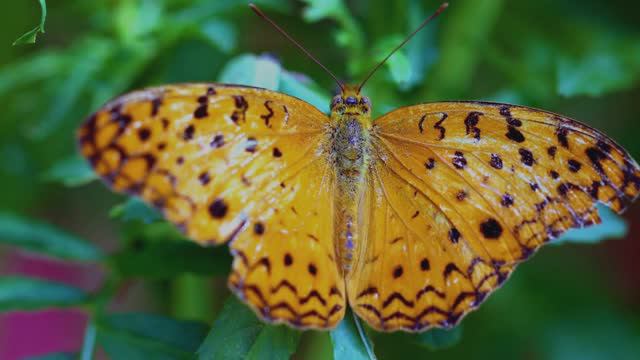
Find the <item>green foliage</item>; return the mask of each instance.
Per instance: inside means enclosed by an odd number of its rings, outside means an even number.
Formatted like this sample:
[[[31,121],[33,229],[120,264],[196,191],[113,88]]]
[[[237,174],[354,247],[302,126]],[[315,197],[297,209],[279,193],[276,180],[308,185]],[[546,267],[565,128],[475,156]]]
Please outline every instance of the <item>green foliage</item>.
[[[0,277],[0,312],[20,310],[34,310],[52,307],[65,307],[84,304],[89,300],[88,295],[80,289],[63,284],[30,278],[20,277],[6,277]]]
[[[38,33],[45,33],[45,24],[47,13],[46,0],[38,0],[41,8],[41,19],[39,24],[35,28],[21,36],[13,42],[13,46],[27,44],[35,44]]]
[[[334,360],[343,360],[350,359],[359,360],[370,359],[371,341],[367,338],[365,333],[364,338],[363,337],[358,330],[357,324],[354,322],[357,321],[351,312],[345,315],[345,319],[339,324],[335,330],[331,331],[331,339],[333,347],[333,354]],[[363,343],[367,340],[367,344]]]
[[[125,277],[172,278],[184,273],[190,273],[213,276],[227,274],[231,265],[231,258],[227,251],[224,247],[208,248],[204,249],[198,245],[181,238],[177,240],[162,240],[156,239],[145,243],[143,239],[127,250],[116,254],[111,258],[114,268],[118,271],[119,275]]]
[[[99,319],[96,324],[97,332],[97,340],[111,358],[118,359],[145,360],[150,358],[157,359],[191,359],[195,351],[204,338],[208,327],[206,324],[196,322],[180,321],[156,315],[135,313],[109,315]]]
[[[415,336],[409,336],[407,340],[432,350],[438,350],[448,348],[458,343],[461,339],[463,326],[461,325],[451,330],[438,329],[434,329]]]
[[[187,241],[153,209],[136,199],[127,199],[111,209],[111,223],[92,225],[108,216],[97,200],[106,193],[84,160],[77,153],[73,132],[81,120],[109,99],[131,89],[172,82],[216,81],[263,87],[296,96],[327,112],[334,84],[330,78],[246,8],[246,1],[175,0],[118,0],[56,4],[49,16],[73,14],[78,22],[50,21],[48,36],[35,47],[14,47],[9,61],[0,65],[0,99],[6,108],[0,126],[0,184],[3,194],[0,216],[0,244],[64,260],[97,263],[105,272],[105,282],[90,294],[69,285],[22,277],[0,277],[0,312],[74,306],[90,316],[80,357],[89,360],[99,345],[111,358],[181,358],[222,359],[310,357],[299,331],[263,324],[248,307],[224,291],[211,288],[206,281],[186,281],[185,273],[223,283],[232,263],[227,247],[205,248]],[[364,91],[373,99],[375,115],[406,105],[433,100],[456,99],[487,99],[517,102],[577,116],[620,140],[636,157],[640,154],[639,131],[634,110],[640,78],[640,52],[635,5],[624,4],[625,11],[593,1],[581,2],[584,12],[567,1],[541,1],[464,0],[453,2],[448,10],[395,55],[371,79]],[[600,266],[578,262],[577,246],[546,249],[547,255],[558,254],[560,261],[539,256],[516,272],[514,279],[465,322],[465,329],[434,330],[421,334],[382,334],[358,328],[351,313],[323,342],[335,359],[368,359],[375,355],[393,358],[466,358],[473,357],[518,358],[527,357],[556,358],[583,357],[621,358],[638,352],[636,331],[640,320],[614,307],[620,300],[610,294]],[[284,0],[255,1],[341,78],[357,82],[440,3],[436,1],[402,0],[394,2],[382,1],[305,0],[301,15],[297,3]],[[110,305],[125,285],[135,280],[158,289],[149,308],[164,310],[170,317],[140,313],[112,314]],[[577,243],[597,244],[605,239],[623,237],[628,227],[621,218],[602,208],[602,225],[569,232],[554,244]],[[82,236],[94,241],[114,223],[120,230],[117,243],[110,243],[108,256],[90,242],[38,220],[19,215],[29,214],[59,214],[78,224],[91,224]],[[37,34],[44,31],[46,5],[43,0],[41,24],[15,43],[33,43]],[[212,303],[210,311],[182,307],[228,297],[220,312]],[[81,192],[85,203],[79,212],[64,200]],[[76,358],[71,354],[51,354],[46,359]],[[217,314],[211,329],[202,323]],[[199,322],[176,320],[187,314]],[[598,336],[602,333],[613,334],[611,342]],[[278,53],[278,58],[260,52]]]
[[[6,213],[0,213],[0,243],[6,243],[43,254],[64,259],[80,261],[93,261],[100,260],[103,256],[99,249],[89,242],[44,223]]]
[[[234,296],[228,299],[205,340],[197,351],[198,359],[286,359],[295,351],[300,334],[299,332],[282,326],[269,326],[260,321],[246,305],[238,301]]]
[[[78,358],[75,354],[67,353],[52,353],[47,355],[39,356],[29,357],[24,360],[74,360]]]
[[[97,177],[95,173],[90,167],[86,160],[77,154],[62,160],[56,163],[50,168],[44,172],[42,178],[44,181],[57,182],[69,187],[74,187],[84,185],[96,179]]]

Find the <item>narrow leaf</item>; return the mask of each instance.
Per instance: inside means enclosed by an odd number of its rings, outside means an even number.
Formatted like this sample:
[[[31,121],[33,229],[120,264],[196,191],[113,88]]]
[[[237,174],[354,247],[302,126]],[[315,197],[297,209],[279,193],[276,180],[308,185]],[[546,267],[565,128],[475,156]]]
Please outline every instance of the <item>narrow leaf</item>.
[[[70,353],[56,352],[58,353],[51,353],[49,354],[30,357],[28,357],[24,360],[75,360],[77,359],[77,355]]]
[[[110,216],[125,222],[132,221],[140,221],[146,224],[158,221],[162,219],[160,212],[153,208],[152,208],[138,198],[133,197],[120,204],[113,207],[110,212]]]
[[[0,277],[0,312],[19,310],[32,310],[49,308],[54,307],[63,307],[83,304],[88,301],[88,296],[83,290],[64,284],[31,278],[19,277]]]
[[[99,261],[103,256],[100,250],[86,241],[80,238],[44,223],[7,213],[0,213],[0,243],[5,243],[21,247],[28,250],[63,259],[83,261]]]
[[[94,171],[88,165],[86,160],[77,155],[73,156],[60,161],[55,164],[43,174],[43,180],[53,182],[57,182],[69,187],[74,187],[84,185],[98,178],[97,177]]]
[[[97,323],[97,341],[104,349],[110,358],[117,359],[143,360],[154,359],[191,359],[195,350],[206,334],[207,326],[198,322],[180,321],[156,315],[135,313],[127,314],[113,314],[101,319]]]
[[[36,38],[38,33],[45,33],[45,24],[47,13],[47,9],[45,0],[38,0],[41,8],[41,19],[39,25],[32,30],[19,37],[18,39],[14,41],[13,46],[27,44],[32,44],[36,42]]]

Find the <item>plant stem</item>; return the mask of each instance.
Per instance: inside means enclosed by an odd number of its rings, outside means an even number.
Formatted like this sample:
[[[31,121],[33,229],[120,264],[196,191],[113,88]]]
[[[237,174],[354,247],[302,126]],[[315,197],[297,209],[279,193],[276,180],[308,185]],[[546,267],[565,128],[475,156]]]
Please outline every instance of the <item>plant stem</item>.
[[[85,330],[84,338],[80,356],[80,360],[89,360],[93,359],[93,355],[95,347],[96,337],[96,328],[92,318],[89,318],[89,321]]]

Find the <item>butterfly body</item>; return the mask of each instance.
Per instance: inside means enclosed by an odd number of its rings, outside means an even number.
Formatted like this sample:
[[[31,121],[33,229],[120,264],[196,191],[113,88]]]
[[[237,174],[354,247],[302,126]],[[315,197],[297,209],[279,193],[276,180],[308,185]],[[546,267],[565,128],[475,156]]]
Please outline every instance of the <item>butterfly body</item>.
[[[344,276],[349,272],[354,254],[359,247],[360,239],[359,232],[361,207],[366,188],[366,179],[368,175],[372,152],[370,134],[371,129],[370,104],[368,98],[358,95],[353,88],[346,88],[349,90],[333,98],[331,105],[331,125],[327,137],[330,144],[331,162],[335,171],[336,181],[336,191],[334,203],[336,216],[336,227],[335,242],[336,254],[340,262],[340,266]]]

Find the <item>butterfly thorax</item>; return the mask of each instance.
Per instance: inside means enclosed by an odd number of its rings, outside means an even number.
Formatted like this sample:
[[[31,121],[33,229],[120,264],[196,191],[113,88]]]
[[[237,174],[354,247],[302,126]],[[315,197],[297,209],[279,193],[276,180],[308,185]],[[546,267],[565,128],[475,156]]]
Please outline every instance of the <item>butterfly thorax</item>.
[[[344,273],[348,272],[351,267],[351,261],[359,245],[357,235],[357,223],[358,205],[364,193],[366,174],[368,168],[370,156],[370,141],[369,132],[371,127],[370,108],[370,103],[368,99],[351,91],[347,91],[333,98],[331,106],[331,118],[333,126],[331,136],[331,157],[335,172],[337,185],[337,192],[335,201],[336,227],[336,253]]]

